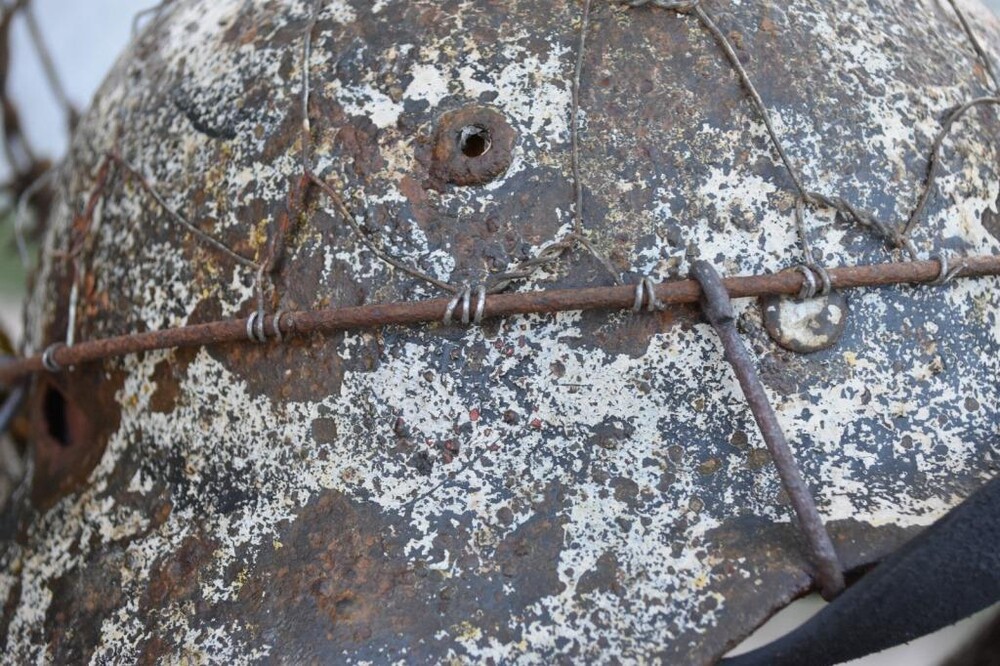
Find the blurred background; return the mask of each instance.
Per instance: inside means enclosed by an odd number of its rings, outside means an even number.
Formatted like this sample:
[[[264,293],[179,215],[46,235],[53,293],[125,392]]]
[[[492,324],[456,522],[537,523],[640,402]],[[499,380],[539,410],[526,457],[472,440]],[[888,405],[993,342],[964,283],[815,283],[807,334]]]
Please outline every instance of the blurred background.
[[[65,150],[67,138],[67,101],[75,110],[85,110],[107,71],[131,39],[134,20],[139,13],[156,3],[137,0],[33,0],[31,4],[36,30],[33,38],[30,23],[19,15],[10,26],[7,53],[9,65],[6,86],[7,97],[16,103],[26,141],[36,156],[56,160]],[[956,626],[901,647],[855,662],[867,666],[897,664],[916,666],[939,664],[962,644],[996,612],[994,608]],[[20,303],[24,290],[25,273],[13,239],[13,223],[5,219],[0,226],[0,327],[16,339],[20,331]],[[797,602],[777,616],[734,652],[741,652],[763,644],[783,634],[820,609],[825,604],[817,595]],[[12,176],[5,164],[0,169],[0,182],[7,182]],[[1000,0],[986,0],[985,5],[1000,13]],[[40,57],[37,39],[44,43],[47,56]],[[52,67],[46,68],[44,57],[50,58]],[[3,207],[11,216],[9,200]],[[16,3],[8,1],[1,6],[7,7]],[[66,91],[64,96],[57,93],[58,88]],[[54,88],[52,76],[59,79]]]
[[[57,76],[68,100],[76,110],[84,111],[105,75],[131,38],[133,19],[141,11],[155,4],[155,0],[33,0],[30,5],[38,33],[51,60],[51,71]],[[65,106],[55,93],[31,35],[29,22],[19,15],[11,23],[6,44],[0,44],[0,49],[6,48],[7,68],[6,95],[18,108],[21,125],[31,150],[37,157],[55,160],[64,153],[68,136]],[[20,332],[20,302],[23,292],[25,275],[13,238],[13,224],[7,219],[0,226],[0,325],[15,338]],[[0,182],[8,182],[12,176],[6,160],[0,160]],[[1,4],[5,9],[17,2],[7,1]],[[13,202],[1,202],[6,210]]]

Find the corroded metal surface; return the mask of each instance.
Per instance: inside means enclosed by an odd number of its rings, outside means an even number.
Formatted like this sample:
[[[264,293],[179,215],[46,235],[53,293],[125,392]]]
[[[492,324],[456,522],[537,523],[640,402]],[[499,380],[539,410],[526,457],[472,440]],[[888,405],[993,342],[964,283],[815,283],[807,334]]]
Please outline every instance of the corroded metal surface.
[[[668,662],[710,661],[810,584],[807,561],[772,467],[715,337],[693,309],[641,316],[586,314],[515,318],[470,331],[433,326],[156,354],[83,368],[34,392],[39,466],[33,496],[0,560],[0,642],[16,658],[153,660],[164,654],[230,661],[266,659],[338,661],[439,659],[517,661],[659,657]],[[470,284],[536,253],[545,242],[573,228],[569,109],[581,5],[571,2],[461,2],[324,2],[313,37],[311,114],[314,169],[342,189],[365,230],[390,253],[445,281]],[[804,357],[786,352],[768,338],[756,303],[737,303],[739,323],[842,557],[852,569],[876,561],[995,473],[1000,405],[1000,292],[995,278],[927,288],[852,291],[846,329],[836,346]],[[626,280],[684,274],[692,258],[708,259],[726,274],[781,270],[799,261],[789,183],[751,106],[715,44],[691,16],[596,1],[581,81],[581,157],[587,233]],[[105,152],[116,146],[180,212],[245,256],[261,255],[298,182],[302,39],[311,13],[303,2],[176,0],[123,57],[81,125],[50,224],[49,249],[66,249]],[[738,48],[806,180],[820,192],[839,192],[888,219],[901,220],[916,201],[930,143],[948,109],[984,90],[985,78],[954,17],[936,2],[798,0],[787,3],[705,3]],[[78,339],[245,314],[253,308],[253,273],[191,239],[135,184],[117,173],[88,231],[78,309]],[[290,232],[272,306],[286,309],[375,302],[431,295],[432,289],[379,262],[315,191]],[[1000,250],[998,117],[988,108],[967,118],[946,145],[943,177],[915,239],[918,247],[987,253]],[[432,173],[437,127],[446,113],[472,107],[496,110],[513,133],[510,164],[480,184],[454,185]],[[26,312],[34,347],[65,337],[70,266],[50,252]],[[885,260],[884,244],[838,218],[812,214],[814,245],[827,264]],[[600,261],[576,251],[526,285],[569,286],[610,281]],[[988,44],[997,45],[997,24],[980,10],[972,15]],[[61,428],[52,428],[53,390],[69,402]]]

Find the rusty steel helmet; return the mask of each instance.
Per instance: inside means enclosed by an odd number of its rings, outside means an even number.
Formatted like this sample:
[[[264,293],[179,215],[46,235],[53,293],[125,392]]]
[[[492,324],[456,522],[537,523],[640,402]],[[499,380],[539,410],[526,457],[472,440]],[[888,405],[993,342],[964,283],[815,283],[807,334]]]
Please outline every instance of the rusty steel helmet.
[[[1000,23],[976,2],[699,2],[350,0],[176,0],[162,4],[113,70],[80,124],[62,169],[25,316],[33,475],[3,518],[9,540],[0,550],[0,642],[15,661],[544,662],[711,663],[793,598],[821,588],[830,598],[951,511],[996,475],[1000,429],[1000,289],[984,267],[1000,248],[1000,160],[993,55],[1000,46]]]

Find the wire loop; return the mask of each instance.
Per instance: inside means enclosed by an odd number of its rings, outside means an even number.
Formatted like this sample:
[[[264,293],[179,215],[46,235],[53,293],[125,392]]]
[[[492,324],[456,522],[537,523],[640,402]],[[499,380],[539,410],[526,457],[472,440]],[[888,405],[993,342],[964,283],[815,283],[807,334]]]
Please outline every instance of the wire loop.
[[[832,290],[832,280],[828,271],[822,266],[814,262],[797,265],[794,269],[803,275],[804,281],[797,296],[797,300],[806,300],[814,298],[818,296],[827,296]]]
[[[41,362],[45,370],[51,373],[59,373],[64,369],[62,365],[56,361],[54,355],[56,351],[66,346],[64,343],[58,342],[52,344],[45,349],[41,357]]]
[[[655,289],[656,285],[650,276],[645,276],[636,284],[635,293],[635,298],[632,309],[634,313],[639,314],[644,308],[649,312],[655,312],[662,309],[662,305],[657,298]]]
[[[940,270],[938,276],[928,284],[936,286],[942,286],[947,284],[954,280],[961,272],[965,267],[965,262],[961,261],[955,266],[951,266],[948,253],[943,251],[931,255],[930,259],[938,261],[940,265]]]
[[[284,315],[287,314],[285,310],[279,310],[273,315],[272,322],[273,337],[280,343],[285,341],[285,337],[281,329],[281,320]]]
[[[473,320],[473,323],[478,326],[482,324],[485,312],[487,293],[486,287],[484,285],[480,285],[477,289],[477,304]]]
[[[248,340],[257,343],[262,344],[267,342],[264,326],[264,316],[262,311],[258,310],[249,315],[246,322],[246,331]]]
[[[485,285],[478,285],[475,289],[475,307],[474,312],[472,307],[473,299],[473,287],[465,284],[449,303],[446,308],[443,320],[444,326],[451,326],[454,322],[457,311],[461,303],[461,312],[459,318],[462,324],[467,326],[471,323],[477,326],[481,324],[485,314],[487,291]]]
[[[818,286],[816,281],[816,277],[812,269],[807,264],[801,264],[795,267],[795,270],[803,275],[804,280],[797,297],[798,300],[807,300],[816,296]]]

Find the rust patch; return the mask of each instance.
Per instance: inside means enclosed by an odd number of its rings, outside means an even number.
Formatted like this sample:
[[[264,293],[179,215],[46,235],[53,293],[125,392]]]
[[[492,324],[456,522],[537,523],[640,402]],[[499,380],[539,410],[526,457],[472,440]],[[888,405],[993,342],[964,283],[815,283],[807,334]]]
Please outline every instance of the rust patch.
[[[41,509],[47,509],[59,499],[81,487],[101,457],[110,435],[118,428],[120,417],[116,409],[109,408],[115,404],[114,396],[121,386],[122,379],[118,373],[106,373],[102,366],[68,374],[63,385],[51,380],[40,381],[30,398],[29,413],[35,448],[35,474],[32,490],[32,501]]]
[[[370,174],[375,173],[384,166],[384,161],[379,152],[378,143],[375,139],[377,130],[370,121],[362,119],[340,129],[337,135],[338,142],[344,152],[352,157],[351,164],[356,175],[363,178]]]
[[[157,365],[152,378],[157,387],[150,399],[149,406],[152,412],[166,414],[172,412],[180,396],[180,384],[175,373],[173,364],[167,361],[162,361]]]
[[[455,579],[430,562],[411,562],[401,553],[412,534],[401,516],[386,516],[370,505],[352,501],[338,492],[324,492],[262,553],[254,569],[248,570],[238,599],[226,612],[239,613],[239,621],[253,627],[273,627],[275,618],[281,618],[284,636],[272,656],[294,659],[332,649],[342,658],[373,659],[405,648],[409,659],[422,661],[440,653],[438,634],[473,629],[510,634],[509,617],[528,608],[537,599],[559,592],[562,586],[555,569],[560,548],[563,518],[557,516],[563,500],[559,488],[550,488],[536,507],[537,515],[498,544],[493,554],[482,561],[483,576]],[[470,539],[469,525],[457,520],[437,537],[436,546],[449,552]],[[468,551],[460,557],[470,566],[477,557]],[[337,517],[333,531],[330,516]]]
[[[593,568],[582,576],[577,587],[577,593],[583,595],[598,591],[605,591],[618,596],[622,596],[627,593],[626,589],[621,580],[623,576],[614,553],[606,550],[597,561]]]
[[[190,600],[194,597],[200,597],[199,582],[199,571],[211,561],[216,548],[216,543],[197,534],[185,539],[179,549],[155,568],[140,606],[147,608],[163,608],[171,600]]]
[[[84,663],[89,661],[100,638],[100,621],[81,623],[75,621],[78,617],[103,618],[122,602],[121,575],[118,568],[123,562],[124,554],[118,553],[88,564],[80,571],[76,571],[50,584],[51,593],[63,602],[60,606],[50,608],[46,616],[46,624],[54,628],[48,635],[48,646],[52,660],[59,663]]]

